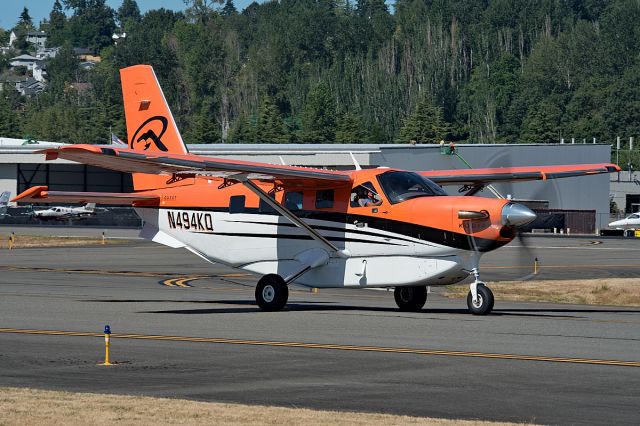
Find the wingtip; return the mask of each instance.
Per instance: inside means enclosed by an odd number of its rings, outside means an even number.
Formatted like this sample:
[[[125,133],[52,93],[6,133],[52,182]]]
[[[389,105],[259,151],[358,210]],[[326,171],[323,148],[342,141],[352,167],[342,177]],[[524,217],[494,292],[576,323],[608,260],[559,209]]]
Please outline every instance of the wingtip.
[[[37,200],[47,198],[47,194],[48,188],[47,186],[36,186],[26,190],[19,194],[15,197],[11,199],[11,202],[15,202],[29,200]]]

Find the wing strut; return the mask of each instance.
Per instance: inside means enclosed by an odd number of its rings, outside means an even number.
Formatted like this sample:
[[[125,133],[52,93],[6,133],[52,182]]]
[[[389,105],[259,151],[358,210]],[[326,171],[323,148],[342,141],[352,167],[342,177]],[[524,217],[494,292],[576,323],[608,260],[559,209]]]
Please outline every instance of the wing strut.
[[[345,258],[350,256],[349,250],[345,249],[341,250],[312,228],[307,223],[296,216],[288,209],[271,197],[257,185],[245,176],[240,176],[236,175],[233,178],[238,180],[254,193],[262,200],[273,208],[279,213],[291,221],[292,223],[306,231],[310,236],[321,244],[330,252],[335,253],[339,256]]]

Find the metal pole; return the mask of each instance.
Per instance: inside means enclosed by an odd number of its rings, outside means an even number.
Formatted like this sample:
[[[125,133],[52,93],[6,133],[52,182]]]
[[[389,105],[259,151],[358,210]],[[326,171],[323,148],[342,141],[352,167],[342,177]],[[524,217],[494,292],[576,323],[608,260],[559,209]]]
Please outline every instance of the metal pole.
[[[630,137],[629,140],[629,145],[628,164],[628,172],[629,176],[628,177],[628,181],[631,182],[632,180],[632,159],[633,141],[634,137]]]
[[[619,158],[620,142],[620,138],[618,135],[617,139],[616,150],[616,165],[620,166],[619,165]],[[617,174],[617,182],[620,182],[620,171],[618,171]]]

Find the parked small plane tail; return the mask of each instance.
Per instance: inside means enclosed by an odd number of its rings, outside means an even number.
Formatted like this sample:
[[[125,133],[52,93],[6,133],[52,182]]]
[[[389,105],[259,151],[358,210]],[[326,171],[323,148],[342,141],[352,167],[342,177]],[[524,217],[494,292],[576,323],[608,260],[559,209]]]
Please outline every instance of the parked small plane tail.
[[[10,197],[10,191],[4,191],[0,196],[0,216],[2,216],[6,215],[7,208]]]
[[[120,70],[121,75],[123,98],[127,129],[129,148],[148,153],[158,153],[187,154],[188,151],[183,141],[152,67],[148,65],[136,65]],[[135,190],[159,188],[166,186],[167,177],[137,173],[132,176]]]
[[[85,205],[85,209],[89,211],[95,211],[96,203],[88,203]]]

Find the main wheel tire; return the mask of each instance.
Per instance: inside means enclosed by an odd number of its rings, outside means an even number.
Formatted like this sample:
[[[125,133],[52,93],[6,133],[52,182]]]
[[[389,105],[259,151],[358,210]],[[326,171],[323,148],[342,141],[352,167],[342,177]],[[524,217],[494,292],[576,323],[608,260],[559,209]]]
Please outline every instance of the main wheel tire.
[[[257,304],[262,311],[279,311],[283,309],[288,300],[288,288],[283,278],[276,274],[269,274],[262,277],[257,284],[255,292],[255,297]]]
[[[397,305],[401,311],[409,311],[416,312],[421,310],[425,304],[427,299],[427,291],[426,286],[403,286],[401,287],[396,287],[394,291],[394,297]]]
[[[494,297],[492,291],[487,287],[483,285],[478,285],[477,287],[478,299],[477,303],[473,303],[473,296],[470,290],[467,297],[467,302],[468,308],[471,313],[475,315],[488,315],[492,310],[494,306]]]

